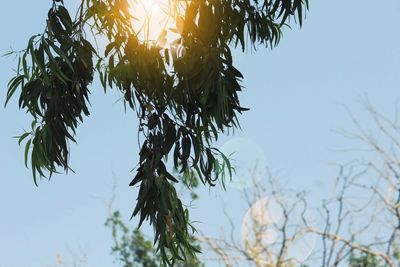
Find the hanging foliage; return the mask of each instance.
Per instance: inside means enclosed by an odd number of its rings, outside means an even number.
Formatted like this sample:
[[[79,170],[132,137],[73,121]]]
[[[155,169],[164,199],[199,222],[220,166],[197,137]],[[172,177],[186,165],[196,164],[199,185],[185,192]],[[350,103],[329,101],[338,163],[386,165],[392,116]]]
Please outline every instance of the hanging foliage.
[[[239,127],[238,114],[248,110],[240,105],[238,94],[241,90],[242,73],[233,65],[231,49],[240,46],[243,52],[247,47],[256,48],[260,45],[275,47],[281,38],[281,29],[291,19],[297,20],[301,26],[308,0],[227,0],[179,1],[179,5],[184,5],[184,12],[173,12],[169,14],[176,22],[179,37],[166,47],[139,38],[140,33],[132,25],[136,19],[131,9],[131,0],[82,0],[76,17],[72,19],[62,0],[54,0],[48,13],[47,24],[44,32],[31,38],[26,49],[21,52],[16,75],[9,81],[6,104],[19,88],[19,106],[33,116],[32,130],[21,135],[18,143],[25,141],[25,163],[31,167],[35,185],[38,177],[50,176],[62,169],[69,171],[69,142],[75,142],[77,127],[89,113],[89,87],[93,80],[94,74],[98,73],[105,91],[111,88],[119,89],[124,97],[124,103],[136,113],[139,119],[138,133],[141,138],[138,167],[130,185],[140,187],[133,215],[140,218],[139,227],[146,219],[154,226],[155,240],[164,265],[173,265],[176,260],[184,260],[188,256],[193,256],[198,249],[191,244],[192,233],[195,229],[191,226],[187,209],[182,204],[173,185],[183,176],[191,180],[195,175],[205,184],[213,186],[219,181],[223,184],[232,171],[228,158],[212,145],[220,133]],[[86,37],[88,31],[92,31],[96,37],[105,37],[108,43],[104,51],[97,51]],[[168,168],[166,162],[167,156],[181,175],[176,175]],[[176,2],[169,0],[169,8]]]

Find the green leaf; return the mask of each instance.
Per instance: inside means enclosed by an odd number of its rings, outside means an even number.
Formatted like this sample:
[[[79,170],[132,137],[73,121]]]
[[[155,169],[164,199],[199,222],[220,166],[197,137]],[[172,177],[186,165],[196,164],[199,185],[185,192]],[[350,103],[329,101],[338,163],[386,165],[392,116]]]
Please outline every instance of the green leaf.
[[[4,106],[7,106],[8,103],[15,92],[19,85],[23,83],[24,79],[26,78],[25,75],[19,75],[10,80],[9,85],[8,92],[7,90],[6,100]]]
[[[71,33],[73,30],[73,23],[68,11],[67,10],[64,6],[59,6],[58,8],[58,12],[60,16],[59,15],[60,20],[63,24],[69,33]]]
[[[105,52],[105,56],[107,57],[111,51],[116,45],[116,42],[111,42],[113,43],[109,43],[106,47]]]
[[[28,154],[32,140],[30,140],[32,139],[28,140],[25,146],[24,157],[25,166],[28,168],[27,162],[28,160]]]
[[[60,48],[53,43],[54,42],[49,41],[49,44],[54,51],[60,56],[69,67],[73,72],[74,70],[74,68],[70,60]]]
[[[20,136],[16,137],[18,138],[18,145],[20,145],[23,140],[32,133],[29,132],[26,132]]]

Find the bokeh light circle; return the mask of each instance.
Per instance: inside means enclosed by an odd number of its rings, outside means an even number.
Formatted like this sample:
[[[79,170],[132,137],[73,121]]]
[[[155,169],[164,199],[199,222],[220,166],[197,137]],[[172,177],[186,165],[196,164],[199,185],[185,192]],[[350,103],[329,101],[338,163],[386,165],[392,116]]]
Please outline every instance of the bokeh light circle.
[[[220,147],[220,151],[226,156],[230,159],[230,164],[234,167],[235,171],[233,175],[232,179],[229,185],[235,188],[242,189],[250,187],[257,184],[262,178],[266,176],[267,172],[267,168],[266,157],[264,151],[260,147],[260,146],[251,140],[246,138],[233,138],[226,142]]]
[[[309,258],[315,247],[318,236],[309,230],[309,226],[303,225],[302,216],[307,217],[307,221],[313,223],[315,218],[310,210],[304,211],[301,205],[293,206],[296,200],[289,198],[280,198],[269,196],[260,199],[253,203],[244,216],[241,226],[241,241],[246,252],[256,258],[258,262],[265,262],[265,264],[273,264],[276,260],[275,256],[279,254],[283,237],[281,230],[285,219],[284,210],[291,210],[290,215],[289,222],[286,230],[287,238],[291,238],[296,232],[296,237],[290,240],[285,256],[285,260],[295,265],[300,265]]]
[[[241,239],[244,244],[254,245],[255,243],[260,242],[264,244],[271,244],[275,242],[277,237],[273,225],[281,220],[282,214],[283,214],[282,209],[274,198],[270,197],[265,197],[260,199],[253,204],[246,213],[243,219],[241,227]],[[263,236],[257,236],[256,232],[257,233],[261,233]]]

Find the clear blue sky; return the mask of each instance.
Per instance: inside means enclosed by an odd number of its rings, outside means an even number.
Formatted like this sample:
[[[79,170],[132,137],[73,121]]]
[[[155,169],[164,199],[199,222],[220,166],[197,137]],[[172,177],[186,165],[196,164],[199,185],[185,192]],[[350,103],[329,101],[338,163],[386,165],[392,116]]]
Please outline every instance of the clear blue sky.
[[[352,130],[353,126],[343,106],[348,106],[364,124],[369,121],[359,100],[366,95],[377,109],[390,116],[400,95],[400,2],[395,0],[372,1],[368,0],[311,1],[311,9],[302,29],[285,30],[281,45],[272,51],[260,48],[258,52],[237,53],[235,58],[237,66],[243,71],[245,78],[244,84],[246,88],[241,95],[243,105],[252,108],[241,119],[243,131],[237,131],[235,135],[249,138],[258,144],[265,152],[268,166],[279,174],[280,178],[297,188],[306,188],[317,197],[329,191],[329,180],[335,176],[335,170],[328,163],[346,160],[350,156],[333,150],[353,146],[351,142],[331,131],[340,128]],[[68,259],[83,252],[87,254],[88,266],[108,267],[112,266],[112,258],[109,254],[111,241],[109,230],[103,226],[107,213],[103,200],[110,198],[114,176],[118,181],[117,199],[113,207],[121,210],[127,221],[135,202],[136,192],[127,186],[133,175],[130,171],[136,163],[137,158],[136,133],[137,121],[133,113],[125,114],[121,103],[115,103],[119,96],[116,92],[109,91],[106,96],[96,82],[92,89],[92,114],[78,130],[78,145],[72,145],[71,163],[77,174],[55,175],[50,182],[41,181],[38,188],[33,185],[30,171],[25,168],[23,162],[23,150],[12,137],[19,134],[23,128],[29,128],[29,116],[18,110],[16,101],[11,102],[7,109],[0,108],[1,131],[0,139],[0,267],[48,266],[55,262],[55,254],[61,254]],[[42,31],[50,1],[3,1],[0,19],[0,53],[5,53],[11,46],[16,49],[24,48],[27,40],[31,35]],[[219,199],[223,198],[238,225],[246,210],[239,196],[240,191],[231,187],[226,194],[217,188],[210,191],[203,190],[200,201],[192,212],[193,219],[202,222],[197,225],[208,235],[218,235],[219,228],[224,222]],[[0,77],[0,103],[4,102],[7,82],[16,63],[13,59],[2,57],[0,61],[1,70]]]

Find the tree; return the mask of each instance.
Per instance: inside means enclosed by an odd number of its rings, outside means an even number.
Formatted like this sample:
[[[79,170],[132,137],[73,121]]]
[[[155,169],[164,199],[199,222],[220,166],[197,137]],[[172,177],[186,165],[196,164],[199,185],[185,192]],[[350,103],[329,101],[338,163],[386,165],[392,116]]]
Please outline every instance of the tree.
[[[123,221],[119,212],[115,211],[106,221],[106,226],[111,229],[114,242],[112,247],[112,251],[121,267],[155,267],[159,266],[161,259],[154,249],[153,243],[144,236],[139,229],[131,230],[129,228]],[[205,267],[196,257],[188,257],[185,262],[179,262],[175,263],[175,266],[180,267]],[[193,237],[192,238],[192,243],[196,243]]]
[[[115,179],[112,189],[110,200],[103,200],[107,208],[108,215],[104,225],[110,229],[112,238],[111,252],[118,267],[155,267],[160,266],[162,259],[157,252],[153,242],[139,228],[131,228],[122,218],[120,211],[115,211],[113,205],[116,198],[117,181]],[[74,256],[73,263],[66,263],[61,255],[56,255],[56,267],[84,267],[86,262],[86,253],[82,253],[81,257]],[[202,267],[206,266],[195,256],[192,256],[183,261],[177,261],[173,266],[180,267]],[[200,249],[200,244],[193,235],[190,239],[196,248]],[[198,181],[195,176],[195,179],[191,181],[182,180],[186,183],[191,182],[195,188],[198,186]],[[192,201],[195,201],[198,197],[195,192],[190,191],[190,197]],[[183,185],[181,188],[183,192],[181,193],[188,193],[187,187]]]
[[[300,192],[284,188],[270,175],[268,185],[257,184],[253,188],[243,193],[249,205],[248,217],[242,222],[242,235],[245,228],[245,234],[239,242],[232,234],[230,238],[203,237],[200,239],[224,266],[228,267],[249,265],[260,267],[278,266],[283,267],[302,266],[317,266],[380,267],[387,266],[392,267],[400,265],[400,196],[399,170],[400,128],[397,119],[391,120],[379,113],[368,104],[367,110],[378,131],[374,132],[364,127],[352,116],[354,124],[358,129],[357,133],[343,133],[354,141],[361,141],[363,154],[358,158],[347,163],[338,165],[339,169],[335,182],[334,194],[317,206],[308,198],[306,192]],[[300,258],[292,254],[293,249],[300,250],[306,247],[309,253]],[[271,218],[270,211],[275,208],[277,219]],[[310,210],[318,208],[314,215],[310,214]],[[267,196],[267,201],[259,203]],[[271,232],[275,233],[271,241]]]
[[[166,157],[171,154],[174,167],[184,176],[192,176],[196,173],[203,183],[213,186],[219,181],[223,183],[232,170],[228,158],[212,146],[219,134],[239,126],[237,115],[248,109],[240,105],[238,93],[242,89],[240,83],[243,76],[233,65],[231,49],[238,46],[244,51],[246,47],[256,48],[259,44],[271,47],[277,45],[281,37],[282,27],[291,20],[297,20],[300,26],[309,0],[287,0],[241,1],[237,0],[205,1],[168,1],[168,15],[175,20],[179,38],[167,48],[138,38],[139,33],[132,25],[135,21],[131,13],[129,0],[82,0],[75,18],[71,17],[62,0],[53,0],[48,15],[45,32],[31,37],[25,50],[21,50],[16,75],[9,81],[6,102],[20,89],[19,106],[33,116],[32,130],[21,135],[18,142],[25,141],[25,165],[30,165],[35,185],[38,177],[50,177],[61,168],[67,172],[72,169],[69,165],[69,142],[75,142],[77,127],[89,113],[89,88],[97,72],[105,91],[110,88],[118,88],[124,97],[124,104],[136,112],[139,119],[138,133],[140,140],[139,164],[130,186],[140,185],[140,189],[133,215],[140,217],[139,227],[146,219],[154,226],[157,246],[164,264],[172,265],[177,260],[182,260],[198,251],[190,242],[192,229],[187,209],[183,207],[174,187],[178,180],[166,166]],[[95,39],[106,37],[108,44],[103,52],[95,48],[86,36],[91,30]],[[183,5],[184,12],[178,7]]]
[[[161,258],[156,252],[153,242],[149,239],[138,229],[131,229],[123,220],[119,211],[115,211],[110,213],[106,221],[105,226],[111,229],[113,243],[111,247],[111,251],[115,259],[115,262],[121,267],[156,267],[160,266]],[[65,263],[63,259],[60,255],[56,256],[57,267],[65,267],[69,266],[77,267],[81,267],[85,266],[86,261],[85,257],[79,260],[75,259],[71,265]],[[190,257],[184,262],[177,262],[174,266],[181,267],[205,267],[196,257]],[[193,237],[192,243],[196,242]]]

